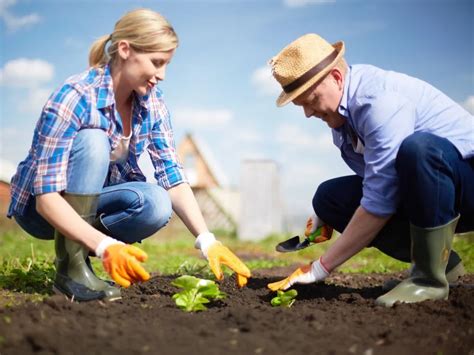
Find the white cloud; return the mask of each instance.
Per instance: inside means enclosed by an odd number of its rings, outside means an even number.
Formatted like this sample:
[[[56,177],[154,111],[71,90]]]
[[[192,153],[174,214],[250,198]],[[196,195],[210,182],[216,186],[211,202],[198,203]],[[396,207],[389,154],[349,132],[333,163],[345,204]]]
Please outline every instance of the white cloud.
[[[332,3],[336,2],[336,0],[284,0],[284,4],[289,7],[301,7],[309,5],[321,4]]]
[[[323,133],[318,133],[317,135],[313,135],[304,130],[301,126],[285,123],[278,127],[275,133],[277,142],[295,149],[303,149],[306,151],[311,151],[321,153],[330,151],[334,149],[331,132],[327,131]]]
[[[54,66],[46,61],[39,59],[18,58],[7,62],[0,70],[0,85],[28,88],[35,88],[42,84],[50,81],[54,75]]]
[[[3,15],[7,10],[7,8],[15,4],[16,2],[16,0],[0,0],[0,15]]]
[[[28,27],[40,22],[41,18],[37,13],[31,13],[23,16],[19,16],[12,14],[9,10],[9,8],[16,4],[17,0],[0,0],[0,17],[5,23],[6,27],[8,31],[13,32],[19,30],[19,29]]]
[[[183,128],[194,128],[198,127],[201,129],[212,129],[221,127],[226,125],[232,121],[234,115],[232,111],[224,109],[206,109],[184,108],[179,108],[174,110],[173,120]]]
[[[467,98],[462,104],[462,105],[469,113],[474,114],[474,95],[472,95],[468,97]]]
[[[82,39],[78,37],[68,37],[64,40],[64,44],[67,48],[75,50],[87,50],[88,48],[88,44]]]
[[[249,148],[245,148],[240,151],[237,151],[238,154],[235,155],[239,157],[240,163],[244,160],[258,160],[269,159],[267,155],[261,151],[256,149],[253,150]]]
[[[39,118],[40,113],[48,98],[52,92],[52,90],[48,88],[31,88],[28,93],[28,96],[26,100],[26,104],[21,104],[18,111],[25,113],[29,113],[36,114]]]
[[[282,91],[281,87],[272,75],[270,66],[265,66],[257,69],[253,72],[251,79],[252,84],[254,85],[258,93],[264,95],[273,96],[277,96]]]
[[[6,125],[15,123],[10,121],[10,117],[6,117],[3,123],[3,126],[0,130],[0,160],[2,159],[12,162],[16,167],[16,164],[25,158],[29,150],[33,134],[34,124],[22,124],[20,128],[12,125],[4,127]]]
[[[238,137],[238,141],[240,142],[257,143],[262,142],[264,138],[263,138],[262,134],[254,129],[241,127],[241,131],[236,133],[236,137]]]

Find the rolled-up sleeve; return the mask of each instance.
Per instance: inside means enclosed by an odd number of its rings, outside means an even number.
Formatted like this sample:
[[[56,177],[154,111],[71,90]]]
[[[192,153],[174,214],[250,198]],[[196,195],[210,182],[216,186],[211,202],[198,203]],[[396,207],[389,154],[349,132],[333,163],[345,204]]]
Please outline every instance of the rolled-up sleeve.
[[[86,107],[85,101],[78,92],[66,85],[52,95],[44,107],[41,118],[38,123],[37,129],[38,135],[38,144],[36,145],[34,154],[36,162],[36,169],[33,184],[32,193],[35,195],[53,192],[59,192],[65,190],[67,185],[67,171],[69,156],[73,141],[80,127],[80,118]]]
[[[360,204],[368,211],[376,215],[386,217],[396,212],[399,202],[398,192],[399,186],[398,179],[395,168],[395,162],[400,145],[405,138],[414,132],[416,113],[413,104],[406,99],[395,93],[389,92],[384,92],[375,96],[365,97],[359,107],[361,108],[358,113],[357,126],[358,132],[364,132],[364,140],[365,148],[364,155],[365,167],[363,185],[363,196]]]
[[[151,141],[147,148],[151,158],[155,171],[154,175],[159,185],[164,188],[167,189],[187,181],[185,176],[183,167],[178,158],[170,118],[170,114],[162,100],[160,103],[159,118],[153,125],[151,133]]]

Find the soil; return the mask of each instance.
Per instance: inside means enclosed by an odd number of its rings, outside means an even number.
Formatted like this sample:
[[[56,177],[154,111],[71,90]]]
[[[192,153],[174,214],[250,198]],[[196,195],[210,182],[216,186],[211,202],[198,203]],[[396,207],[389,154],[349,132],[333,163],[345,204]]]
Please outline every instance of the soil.
[[[428,301],[417,304],[398,304],[391,308],[376,306],[373,300],[383,293],[381,286],[391,275],[334,274],[323,284],[314,284],[294,287],[298,290],[297,300],[291,308],[273,308],[269,302],[275,294],[266,289],[266,284],[285,276],[294,268],[277,268],[255,272],[247,287],[241,290],[235,287],[233,277],[227,278],[219,288],[228,294],[226,299],[211,303],[207,311],[196,313],[185,313],[176,307],[171,297],[177,290],[172,284],[173,276],[155,276],[148,282],[124,290],[122,300],[110,303],[98,302],[80,303],[72,302],[59,295],[54,295],[39,303],[27,302],[19,306],[0,308],[0,354],[238,354],[470,354],[474,354],[474,274],[466,275],[451,289],[448,301]]]

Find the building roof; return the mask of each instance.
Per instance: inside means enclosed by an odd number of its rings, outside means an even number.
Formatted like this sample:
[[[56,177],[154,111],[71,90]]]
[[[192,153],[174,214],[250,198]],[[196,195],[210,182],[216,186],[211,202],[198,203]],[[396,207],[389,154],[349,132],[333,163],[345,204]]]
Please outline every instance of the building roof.
[[[211,150],[206,144],[203,140],[191,133],[187,133],[186,138],[190,139],[194,144],[197,148],[198,152],[204,160],[211,173],[221,187],[227,187],[229,184],[228,179],[226,175],[220,167],[213,155]]]

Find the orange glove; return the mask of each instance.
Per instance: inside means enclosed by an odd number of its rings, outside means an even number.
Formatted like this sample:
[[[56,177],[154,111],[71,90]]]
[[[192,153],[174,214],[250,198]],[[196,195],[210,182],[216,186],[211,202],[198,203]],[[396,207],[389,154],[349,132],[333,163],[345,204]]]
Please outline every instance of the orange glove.
[[[208,261],[211,269],[218,280],[222,280],[224,276],[220,265],[225,265],[232,269],[236,274],[237,286],[240,288],[246,285],[249,277],[251,276],[250,270],[248,268],[239,258],[220,242],[216,240],[212,233],[203,233],[198,236],[196,240],[195,247],[202,250],[201,251]]]
[[[248,282],[248,278],[242,275],[237,273],[236,276],[236,281],[238,288],[241,288],[245,286]]]
[[[109,237],[100,242],[95,254],[100,257],[102,260],[104,268],[110,275],[115,282],[124,287],[128,287],[133,283],[143,281],[147,281],[150,277],[149,273],[138,263],[145,261],[148,257],[146,253],[137,247],[125,244]]]
[[[270,290],[274,291],[281,290],[285,290],[289,288],[295,284],[307,284],[315,282],[324,280],[329,274],[328,270],[325,268],[321,262],[321,259],[304,266],[299,268],[293,272],[290,276],[280,281],[268,284],[267,286]]]
[[[333,228],[327,225],[315,214],[313,214],[308,218],[306,226],[305,235],[310,242],[316,243],[320,243],[325,241],[331,239],[333,231]]]

